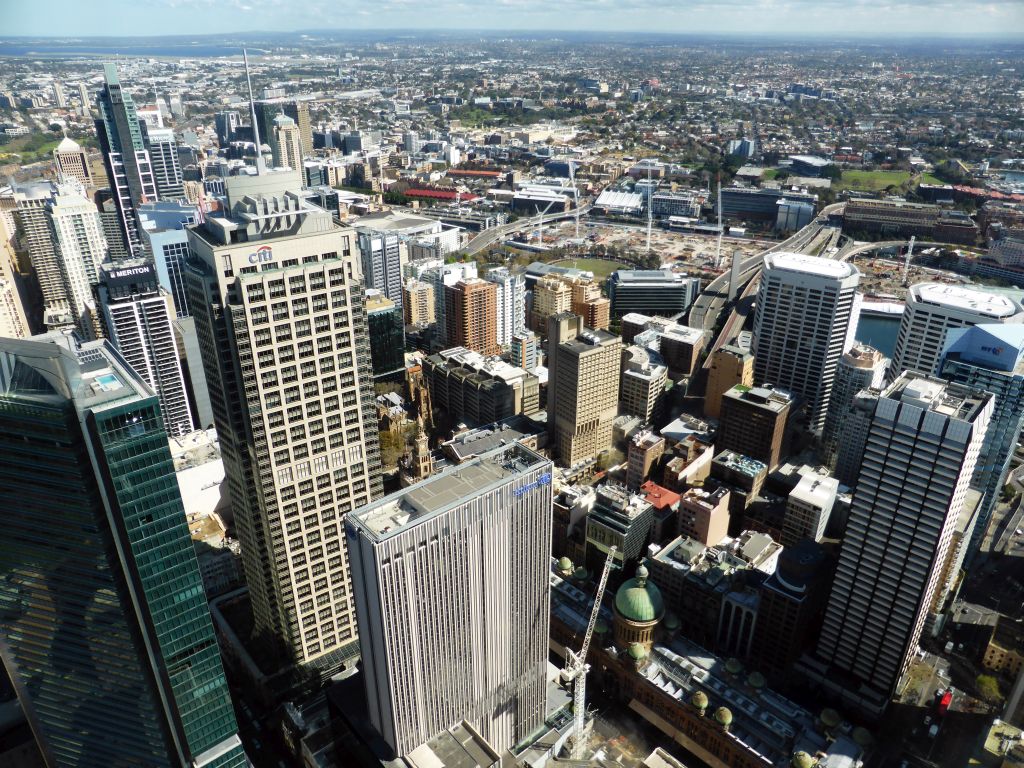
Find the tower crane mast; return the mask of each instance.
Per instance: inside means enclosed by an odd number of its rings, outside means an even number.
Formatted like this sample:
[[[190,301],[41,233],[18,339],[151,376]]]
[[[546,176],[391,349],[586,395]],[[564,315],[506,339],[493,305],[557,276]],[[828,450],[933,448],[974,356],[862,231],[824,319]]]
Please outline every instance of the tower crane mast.
[[[597,588],[592,612],[579,654],[566,647],[566,664],[561,674],[563,681],[573,681],[573,715],[574,721],[571,738],[571,756],[574,761],[583,759],[584,740],[583,736],[584,726],[586,676],[589,666],[586,662],[589,647],[599,615],[602,600],[617,547],[613,546],[609,550]]]

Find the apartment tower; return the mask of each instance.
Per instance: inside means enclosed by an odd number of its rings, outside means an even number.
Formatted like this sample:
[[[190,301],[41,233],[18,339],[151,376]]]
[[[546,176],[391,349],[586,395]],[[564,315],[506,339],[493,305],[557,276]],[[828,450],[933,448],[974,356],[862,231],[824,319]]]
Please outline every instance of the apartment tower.
[[[445,318],[447,327],[446,342],[447,347],[464,347],[484,355],[497,355],[500,351],[497,341],[497,284],[477,278],[466,278],[451,286],[445,286]]]

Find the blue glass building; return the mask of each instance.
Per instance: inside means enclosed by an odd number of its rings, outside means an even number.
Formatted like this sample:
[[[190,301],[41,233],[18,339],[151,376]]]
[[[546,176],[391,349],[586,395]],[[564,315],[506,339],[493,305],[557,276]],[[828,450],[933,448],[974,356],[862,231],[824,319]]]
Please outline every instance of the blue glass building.
[[[106,341],[79,346],[73,339],[58,334],[27,340],[0,339],[0,498],[5,499],[4,534],[0,539],[0,651],[49,765],[61,767],[240,768],[247,766],[182,504],[157,397]]]
[[[970,486],[983,494],[976,523],[966,558],[968,562],[978,548],[984,536],[1001,489],[1006,480],[1012,455],[1024,425],[1024,325],[1004,324],[983,324],[966,328],[950,329],[947,333],[945,351],[939,365],[942,378],[994,393],[995,407]]]

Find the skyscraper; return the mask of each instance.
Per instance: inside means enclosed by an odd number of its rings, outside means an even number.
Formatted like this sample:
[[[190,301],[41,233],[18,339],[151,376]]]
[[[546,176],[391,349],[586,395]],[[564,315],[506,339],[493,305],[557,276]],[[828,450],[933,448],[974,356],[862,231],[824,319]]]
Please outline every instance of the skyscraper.
[[[888,360],[878,350],[866,345],[856,344],[847,352],[843,354],[837,367],[822,436],[822,446],[821,450],[824,463],[833,467],[839,444],[840,431],[856,394],[865,388],[877,388],[882,385]]]
[[[290,118],[298,128],[300,138],[301,156],[313,155],[312,129],[310,121],[308,102],[299,100],[273,99],[255,102],[254,108],[260,136],[269,144],[273,136],[274,119],[279,115],[283,114]]]
[[[435,305],[432,285],[414,278],[409,278],[403,286],[403,312],[406,325],[429,325],[435,321]]]
[[[550,585],[548,578],[552,513],[551,462],[516,442],[484,454],[356,511],[345,520],[360,628],[360,645],[368,698],[368,718],[396,755],[403,755],[466,719],[496,751],[503,752],[526,738],[543,723],[545,717]]]
[[[20,276],[17,269],[13,238],[13,232],[9,231],[10,225],[6,216],[0,216],[0,337],[15,338],[23,338],[30,335],[30,327],[23,297],[19,288]]]
[[[84,768],[135,765],[159,768],[240,768],[249,764],[243,753],[156,396],[105,341],[77,346],[71,337],[58,335],[22,341],[0,341],[0,496],[18,503],[5,505],[4,535],[0,553],[0,601],[5,607],[0,629],[0,650],[50,766]]]
[[[548,353],[547,358],[549,373],[547,396],[548,425],[554,455],[566,466],[572,466],[584,460],[593,458],[611,446],[612,426],[618,410],[622,339],[605,332],[584,328],[581,317],[563,312],[548,319]]]
[[[1010,298],[965,287],[934,283],[922,283],[910,287],[906,299],[891,363],[887,375],[888,380],[895,380],[903,371],[911,370],[933,375],[946,345],[946,337],[948,329],[967,327],[978,324],[1005,323],[1024,323],[1024,309]]]
[[[105,84],[97,99],[100,115],[95,124],[115,202],[126,250],[131,257],[142,257],[142,244],[136,205],[157,200],[158,194],[149,153],[146,149],[139,120],[132,97],[123,90],[114,64],[104,64]]]
[[[704,414],[709,418],[716,419],[720,418],[722,399],[725,393],[737,385],[752,386],[754,382],[754,357],[748,350],[732,345],[726,345],[710,353],[711,364],[708,373],[704,403]]]
[[[847,345],[859,272],[848,263],[800,254],[777,252],[766,256],[757,296],[753,338],[755,381],[779,386],[801,397],[812,430],[820,430],[824,424],[837,364]]]
[[[373,373],[375,379],[401,380],[404,373],[404,349],[405,345],[404,326],[401,308],[374,289],[366,289],[366,308]]]
[[[78,88],[79,98],[81,103],[80,108],[81,116],[88,117],[90,113],[91,101],[88,92],[87,85],[83,82],[78,84]]]
[[[436,330],[435,337],[442,348],[452,346],[447,337],[446,306],[446,286],[453,286],[461,280],[478,277],[477,266],[475,262],[459,262],[451,264],[445,264],[425,270],[422,274],[421,279],[432,287],[434,300],[434,318]]]
[[[192,432],[193,422],[188,403],[182,370],[171,325],[173,317],[168,294],[160,288],[154,266],[142,260],[101,269],[97,289],[100,313],[106,335],[132,368],[158,396],[167,432],[175,437]]]
[[[98,279],[100,265],[107,259],[107,245],[97,207],[82,195],[80,187],[66,184],[58,186],[57,193],[46,206],[63,292],[63,302],[70,312],[71,319],[83,338],[90,339],[95,337],[96,309],[93,288]]]
[[[54,165],[58,175],[58,179],[74,179],[80,182],[84,187],[89,187],[94,183],[87,155],[80,145],[69,138],[65,137],[53,151]]]
[[[358,245],[362,262],[362,270],[366,286],[379,291],[402,310],[404,306],[402,286],[402,242],[397,234],[358,227]]]
[[[942,378],[995,394],[994,410],[971,483],[972,487],[983,494],[967,557],[969,561],[980,544],[991,519],[991,514],[1007,476],[1012,456],[1024,426],[1024,325],[982,324],[966,329],[952,329],[946,334],[947,346],[939,366]]]
[[[56,107],[63,109],[67,106],[66,98],[60,80],[55,80],[53,84],[53,88],[55,103]]]
[[[169,128],[153,128],[143,124],[144,141],[149,154],[158,197],[162,200],[178,200],[184,198],[183,176],[178,157],[177,146],[173,130]]]
[[[188,251],[187,226],[197,223],[199,212],[197,206],[176,202],[147,203],[139,207],[143,241],[154,263],[160,285],[172,295],[177,317],[182,318],[190,316],[184,277],[184,268]]]
[[[269,136],[272,151],[274,167],[287,168],[301,171],[303,167],[302,161],[303,157],[299,128],[293,119],[282,113],[276,116],[272,123],[272,132]]]
[[[235,133],[241,124],[239,111],[229,110],[216,113],[214,118],[215,122],[215,130],[218,140],[219,146],[225,147],[234,139]]]
[[[878,715],[886,706],[916,649],[932,598],[940,582],[953,533],[960,514],[993,409],[993,395],[907,371],[881,394],[872,420],[827,611],[811,668],[853,706]]]
[[[852,487],[856,485],[871,424],[880,393],[879,389],[866,389],[857,393],[843,414],[838,433],[834,472],[835,477],[848,486]]]
[[[288,190],[298,185],[295,171],[228,178],[226,210],[189,229],[190,253],[186,279],[237,526],[257,630],[280,638],[297,661],[332,670],[355,652],[357,635],[341,523],[345,514],[381,493],[380,461],[366,313],[352,231],[335,225],[329,213]]]
[[[478,278],[466,278],[451,286],[445,286],[446,345],[450,347],[464,347],[484,355],[498,354],[500,350],[497,344],[496,319],[497,311],[497,285]]]
[[[785,449],[785,438],[793,400],[788,392],[765,386],[753,388],[737,385],[724,394],[722,401],[719,428],[715,437],[716,451],[730,450],[765,463],[771,471],[778,465]]]
[[[494,267],[487,272],[485,279],[497,286],[497,343],[504,348],[511,346],[513,336],[525,334],[526,330],[526,287],[524,277],[520,274],[515,274],[505,267]]]

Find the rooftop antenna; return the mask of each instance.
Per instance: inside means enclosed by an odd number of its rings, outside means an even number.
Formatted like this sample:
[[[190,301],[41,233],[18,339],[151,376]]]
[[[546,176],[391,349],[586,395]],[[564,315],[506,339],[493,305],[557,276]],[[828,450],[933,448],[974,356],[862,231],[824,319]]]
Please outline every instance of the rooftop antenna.
[[[256,150],[256,164],[257,176],[264,172],[266,168],[261,149],[261,143],[253,93],[252,89],[250,73],[247,55],[247,50],[243,48],[243,57],[249,98],[254,141]]]

